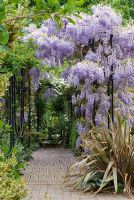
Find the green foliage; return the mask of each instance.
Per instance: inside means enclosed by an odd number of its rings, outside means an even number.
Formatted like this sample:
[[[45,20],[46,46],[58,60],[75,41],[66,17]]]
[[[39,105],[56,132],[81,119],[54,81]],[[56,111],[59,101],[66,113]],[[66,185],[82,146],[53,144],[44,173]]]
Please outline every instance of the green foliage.
[[[7,29],[1,24],[0,27],[0,45],[6,45],[8,42],[9,38],[9,34]]]
[[[0,149],[3,149],[4,151],[4,148],[9,146],[9,139],[11,127],[7,124],[5,124],[1,119],[0,122]]]
[[[25,26],[27,24],[33,22],[31,21],[37,22],[37,23],[42,21],[43,19],[54,18],[55,20],[58,24],[59,28],[62,27],[62,22],[61,17],[67,13],[76,12],[77,8],[82,5],[83,1],[83,0],[68,0],[61,6],[60,0],[12,0],[8,1],[4,0],[1,0],[0,3],[0,44],[1,46],[0,51],[2,51],[5,49],[5,45],[9,45],[10,44],[14,41],[18,34],[20,35],[21,31],[21,28]]]
[[[108,4],[112,6],[117,12],[120,12],[124,19],[128,21],[128,20],[133,19],[134,19],[134,1],[132,0],[113,0],[115,1],[111,0],[94,0],[96,1],[92,0],[85,0],[83,6],[82,6],[84,10],[84,11],[89,12],[91,11],[91,6],[95,4]]]
[[[132,0],[124,0],[126,1],[122,0],[117,0],[112,2],[112,6],[118,11],[121,13],[124,19],[128,20],[131,19],[129,18],[134,19],[134,1]]]
[[[67,173],[67,178],[71,175],[76,175],[74,182],[74,187],[78,189],[79,188],[85,191],[96,191],[96,193],[104,191],[110,188],[115,190],[115,192],[124,191],[131,197],[131,189],[134,183],[134,136],[131,135],[131,129],[128,121],[123,122],[122,116],[118,112],[115,119],[117,121],[113,124],[111,124],[111,129],[106,129],[105,127],[99,128],[95,127],[91,130],[84,136],[82,136],[83,143],[83,147],[85,147],[89,150],[89,154],[84,155],[71,167]]]
[[[36,147],[43,146],[44,146],[45,143],[48,135],[46,131],[45,133],[45,129],[43,132],[36,132],[36,131],[32,133],[32,143],[35,143],[39,145],[39,146]]]
[[[76,149],[76,145],[77,135],[76,122],[74,121],[73,120],[71,129],[70,134],[70,146],[72,150],[75,150]]]
[[[44,132],[48,137],[50,143],[59,143],[69,144],[69,136],[71,124],[71,122],[67,113],[67,106],[66,101],[63,96],[60,95],[56,97],[52,99],[51,99],[46,103],[44,115],[43,119],[44,123]]]
[[[10,150],[10,133],[11,129],[9,125],[4,123],[4,122],[0,120],[0,151],[3,155],[3,159],[5,156],[5,160],[6,158],[10,158],[11,154],[13,154],[17,161],[17,163],[15,167],[17,173],[18,171],[18,173],[26,166],[26,162],[25,162],[27,155],[27,150],[26,152],[24,146],[20,143],[16,143],[14,147],[13,147],[11,151]]]
[[[25,156],[24,147],[20,144],[16,144],[12,151],[9,150],[10,132],[11,129],[9,125],[0,120],[0,199],[5,200],[17,200],[21,199],[25,196],[26,192],[24,188],[25,187],[25,183],[23,179],[21,178],[20,177],[20,173],[23,168],[24,170],[25,164]]]
[[[35,103],[36,111],[38,119],[38,127],[39,125],[38,129],[40,129],[41,125],[42,123],[43,125],[43,120],[42,122],[43,118],[43,115],[45,111],[45,101],[42,95],[39,90],[38,91],[35,97]]]
[[[1,0],[0,3],[0,20],[3,20],[5,17],[5,5],[3,1]]]
[[[5,160],[5,156],[0,152],[0,199],[3,200],[18,200],[22,199],[26,196],[25,183],[23,179],[19,176],[16,170],[18,163],[14,154],[12,154],[10,158],[6,159]]]
[[[0,71],[4,73],[7,72],[11,72],[15,73],[16,72],[20,69],[25,68],[29,69],[30,68],[38,65],[39,63],[39,62],[35,57],[35,48],[36,48],[31,42],[27,43],[27,44],[20,41],[20,42],[15,43],[12,49],[9,49],[9,51],[5,52],[1,58],[0,57],[1,61]]]
[[[53,18],[57,23],[59,28],[61,28],[63,24],[62,23],[62,17],[66,15],[67,14],[76,13],[82,9],[78,8],[81,7],[84,11],[89,12],[93,4],[103,3],[107,4],[111,4],[115,9],[121,13],[126,20],[129,20],[130,18],[134,19],[134,4],[133,0],[95,0],[97,1],[89,0],[36,0],[21,0],[3,1],[1,0],[0,5],[0,51],[6,50],[6,48],[5,47],[15,40],[19,31],[19,36],[21,33],[21,28],[25,26],[27,24],[32,22],[33,21],[39,23],[44,19],[46,19]],[[75,22],[70,18],[68,18],[69,21],[74,24]]]
[[[16,171],[20,172],[21,170],[25,168],[26,164],[27,152],[24,146],[19,142],[17,143],[16,143],[14,147],[13,146],[12,150],[10,154],[14,154],[18,163],[18,165],[16,165]]]
[[[15,154],[13,155],[15,156],[18,163],[16,166],[16,171],[18,171],[18,172],[23,169],[26,165],[26,161],[29,156],[29,152],[20,142],[16,142],[14,147],[13,147],[11,152],[10,150],[10,133],[11,129],[10,125],[9,125],[5,123],[1,120],[0,121],[0,152],[2,152],[5,157],[5,158],[10,157],[11,154]]]
[[[0,74],[0,98],[4,96],[9,84],[9,77],[12,75],[9,73],[5,73],[7,74]]]
[[[54,112],[58,113],[56,114],[60,113],[64,113],[65,109],[64,101],[65,101],[64,97],[60,95],[56,96],[58,97],[52,99],[51,101],[52,105],[51,103],[52,107],[52,110],[54,110]]]

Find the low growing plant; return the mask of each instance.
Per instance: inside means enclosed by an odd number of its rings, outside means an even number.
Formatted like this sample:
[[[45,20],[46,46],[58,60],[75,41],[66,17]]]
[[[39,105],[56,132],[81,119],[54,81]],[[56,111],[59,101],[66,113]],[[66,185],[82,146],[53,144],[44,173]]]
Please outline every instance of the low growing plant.
[[[0,151],[0,199],[3,200],[18,200],[22,199],[26,196],[25,183],[22,177],[21,179],[20,176],[17,170],[16,170],[18,163],[16,159],[14,154],[9,158],[5,159],[5,157]]]
[[[66,175],[65,182],[72,181],[75,189],[81,189],[85,191],[95,191],[97,195],[97,193],[105,191],[110,189],[116,192],[122,191],[126,193],[130,196],[132,195],[132,188],[134,185],[134,137],[131,133],[131,127],[128,120],[124,121],[121,114],[117,113],[115,123],[111,123],[110,130],[105,127],[95,127],[82,137],[84,147],[85,147],[89,150],[89,154],[83,154],[77,161],[73,166],[71,166]]]

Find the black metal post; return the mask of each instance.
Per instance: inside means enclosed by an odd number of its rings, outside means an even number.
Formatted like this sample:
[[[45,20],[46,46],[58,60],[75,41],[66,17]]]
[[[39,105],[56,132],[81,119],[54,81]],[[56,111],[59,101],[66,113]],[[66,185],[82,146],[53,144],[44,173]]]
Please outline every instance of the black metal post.
[[[24,102],[25,88],[25,80],[24,75],[25,77],[24,69],[21,69],[21,76],[20,91],[20,132],[21,142],[23,142],[23,137],[24,135],[23,136],[24,132]]]
[[[40,127],[40,116],[39,105],[38,101],[39,95],[39,90],[40,92],[39,88],[37,91],[36,98],[36,108],[37,122],[37,129],[36,127],[37,133],[39,131]]]
[[[15,134],[16,130],[16,77],[14,74],[13,79],[13,121],[14,125],[13,123],[14,128],[13,126],[14,132]]]
[[[28,80],[28,127],[29,133],[28,144],[30,147],[31,139],[31,79],[29,75]]]
[[[93,116],[92,114],[93,125],[96,126],[95,118],[96,116],[96,103],[94,99],[93,110]]]
[[[112,122],[114,122],[114,90],[113,77],[113,70],[114,72],[113,68],[113,64],[111,67],[111,114]]]
[[[13,114],[13,110],[14,104],[13,106],[14,102],[13,91],[14,91],[13,86],[14,88],[14,78],[13,75],[10,79],[9,94],[9,99],[8,103],[9,111],[9,123],[11,127],[10,134],[10,152],[14,146],[14,121],[13,116],[14,118]]]
[[[114,90],[113,77],[114,70],[113,67],[113,63],[111,66],[111,70],[110,68],[111,71],[110,78],[111,92],[110,90],[111,94],[111,118],[113,123],[114,121]],[[113,42],[113,36],[111,33],[110,38],[110,42],[111,48],[112,50]]]
[[[95,120],[96,114],[96,103],[94,99],[93,110],[92,116],[92,120],[94,127],[96,124]],[[94,53],[95,51],[95,43],[94,38],[91,43],[91,48]],[[97,83],[94,83],[94,87],[96,84]]]

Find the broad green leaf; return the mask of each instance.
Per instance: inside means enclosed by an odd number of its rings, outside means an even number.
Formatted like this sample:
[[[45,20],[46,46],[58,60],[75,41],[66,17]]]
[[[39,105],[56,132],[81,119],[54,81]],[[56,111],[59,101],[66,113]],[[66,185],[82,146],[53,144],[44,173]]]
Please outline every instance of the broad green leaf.
[[[6,31],[6,29],[4,25],[2,24],[0,24],[0,30],[1,32]]]
[[[76,2],[77,6],[82,6],[84,4],[84,0],[80,0]]]
[[[105,182],[106,177],[107,179],[108,174],[112,167],[114,163],[114,161],[110,161],[104,175],[102,183],[104,180]]]
[[[3,149],[4,154],[7,155],[9,152],[9,148],[6,146],[4,146]]]
[[[0,122],[0,129],[3,127],[4,123],[1,119]]]
[[[7,44],[8,43],[9,35],[8,31],[7,31],[6,27],[1,24],[0,25],[0,44],[3,45]]]
[[[13,147],[12,149],[12,153],[15,154],[17,153],[17,147]]]
[[[48,3],[51,4],[49,5],[53,7],[54,6],[60,2],[57,0],[48,0]]]
[[[105,172],[102,182],[99,189],[97,190],[96,195],[99,191],[103,190],[101,189],[103,188],[107,185],[109,181],[113,180],[113,176],[108,176],[109,173],[114,163],[114,161],[110,161]]]
[[[49,13],[45,13],[44,18],[46,20],[50,18],[51,18],[51,14]]]
[[[92,172],[94,171],[91,172],[87,174],[86,175],[83,182],[86,183],[91,179],[93,178],[96,173],[97,172]]]
[[[0,32],[0,44],[5,45],[8,43],[9,37],[9,33],[6,31],[2,31],[4,32]]]
[[[54,15],[54,19],[56,23],[57,22],[59,25],[61,23],[61,19],[59,15]]]
[[[108,176],[106,180],[105,178],[105,181],[101,183],[100,187],[99,188],[96,193],[96,194],[100,192],[105,186],[109,184],[109,182],[113,180],[113,176]]]
[[[5,17],[5,5],[4,4],[0,2],[0,20],[3,20]]]
[[[75,16],[81,19],[83,18],[78,14],[72,14]]]
[[[75,25],[75,21],[70,18],[67,18],[67,20],[71,23]]]
[[[37,11],[43,10],[41,9],[44,8],[46,3],[44,0],[43,0],[35,0],[36,6]]]

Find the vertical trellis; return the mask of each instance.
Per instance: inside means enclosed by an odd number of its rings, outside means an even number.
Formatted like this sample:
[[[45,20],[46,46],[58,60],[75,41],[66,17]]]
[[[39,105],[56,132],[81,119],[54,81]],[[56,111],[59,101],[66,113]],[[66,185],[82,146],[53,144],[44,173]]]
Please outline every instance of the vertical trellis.
[[[95,120],[96,114],[96,102],[94,98],[93,111],[92,118],[92,122],[95,127],[96,124]],[[94,39],[92,39],[91,44],[91,49],[94,53],[95,51],[95,43]],[[94,88],[96,84],[97,83],[94,83]]]
[[[68,145],[70,141],[70,136],[69,132],[72,128],[72,123],[74,115],[73,114],[73,109],[71,97],[70,93],[68,93],[65,99],[67,103],[67,107],[65,111],[66,113],[67,111],[68,119],[68,123],[69,121],[67,132],[65,138],[65,144],[67,144]]]
[[[10,79],[10,83],[6,103],[6,108],[5,112],[8,111],[7,116],[7,121],[11,127],[10,136],[10,150],[13,148],[16,140],[23,142],[24,136],[24,129],[25,121],[24,117],[25,111],[25,99],[26,91],[27,89],[28,99],[28,129],[29,133],[28,144],[29,146],[30,144],[31,135],[30,137],[31,129],[31,87],[31,79],[29,74],[28,77],[28,86],[26,89],[26,82],[25,84],[26,78],[26,73],[25,69],[21,69],[17,74],[12,76]],[[18,113],[20,115],[17,115],[17,111]],[[17,119],[18,116],[18,121]]]
[[[9,123],[11,127],[10,134],[10,150],[14,147],[15,139],[15,133],[16,117],[16,91],[15,86],[16,88],[15,79],[15,75],[11,77],[10,80],[9,92],[7,93],[9,93],[8,98],[8,107],[9,113],[8,117],[9,119]]]
[[[30,147],[31,139],[31,79],[29,73],[28,76],[28,127],[29,135],[28,140],[28,144]]]
[[[14,74],[13,79],[13,117],[14,123],[13,121],[14,126],[13,130],[14,128],[14,134],[16,131],[16,77]]]
[[[40,118],[39,105],[38,101],[40,89],[38,89],[36,95],[36,101],[35,99],[36,103],[36,109],[37,123],[37,128],[36,126],[37,133],[39,131],[40,127]]]
[[[111,88],[111,117],[113,123],[114,121],[114,90],[113,77],[114,70],[113,67],[113,63],[111,66],[111,76],[110,74],[111,78],[110,76]],[[111,48],[112,50],[113,42],[113,36],[111,33],[110,38],[110,42]]]
[[[113,123],[114,121],[114,91],[113,76],[114,71],[113,67],[113,63],[110,68],[110,74],[108,83],[107,87],[107,91],[108,95],[110,98],[110,108],[108,114],[108,128],[110,128],[110,116]],[[112,51],[113,43],[113,36],[111,33],[110,38],[110,43],[111,49]]]

